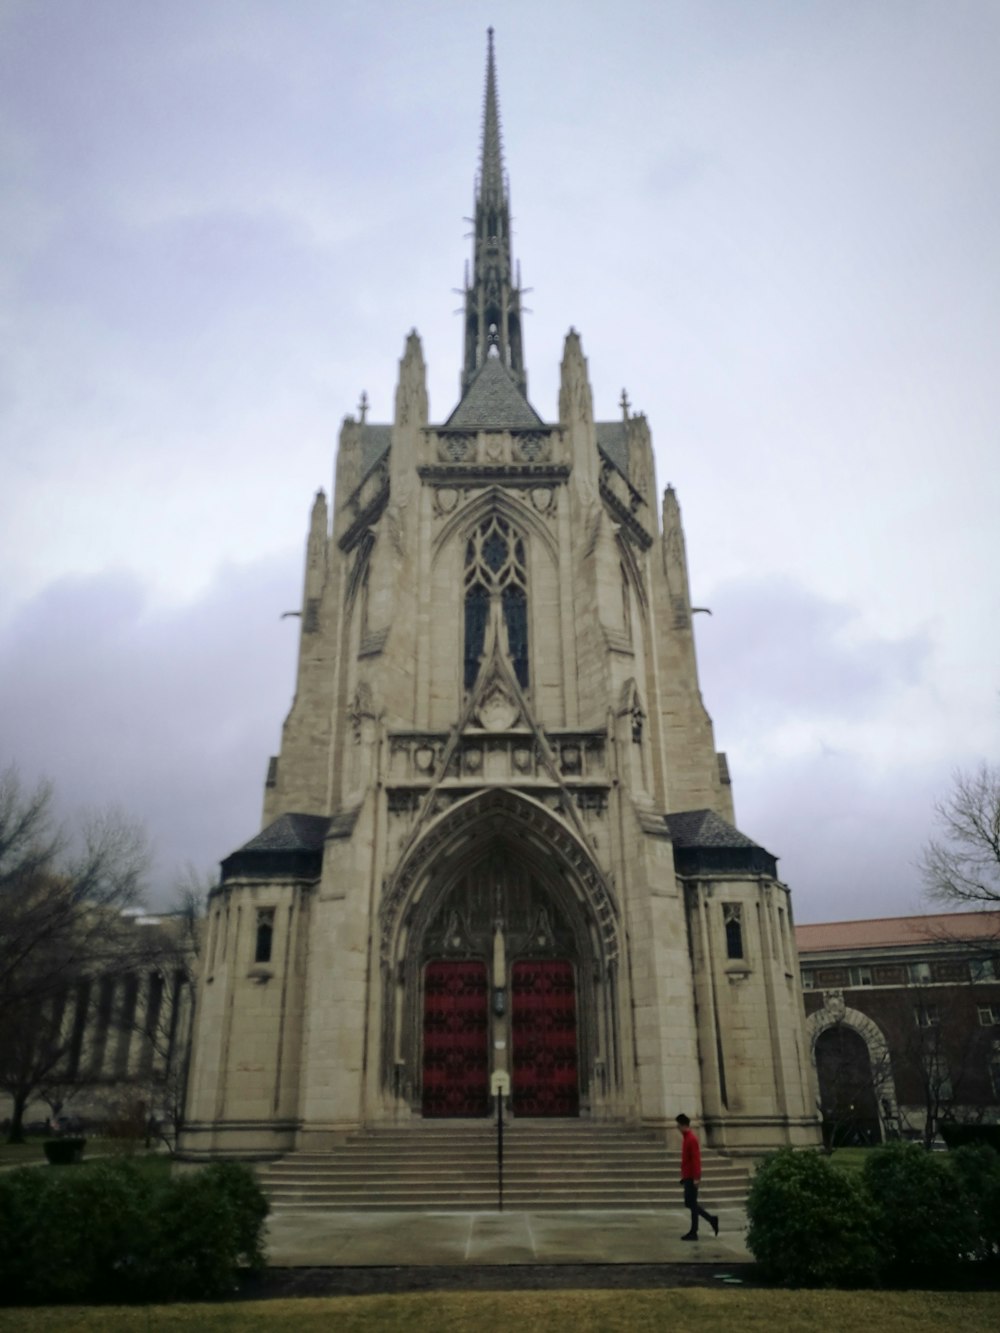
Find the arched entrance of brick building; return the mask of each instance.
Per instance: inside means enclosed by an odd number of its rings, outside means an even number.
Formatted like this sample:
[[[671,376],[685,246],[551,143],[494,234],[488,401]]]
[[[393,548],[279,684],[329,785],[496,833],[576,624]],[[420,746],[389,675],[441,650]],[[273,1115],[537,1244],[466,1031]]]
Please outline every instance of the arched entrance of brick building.
[[[814,1049],[820,1098],[824,1140],[827,1147],[872,1146],[882,1141],[882,1131],[869,1049],[862,1035],[844,1023],[828,1027],[817,1035]]]
[[[605,1113],[620,1089],[622,1073],[616,913],[600,875],[570,829],[542,806],[511,792],[483,793],[452,809],[428,834],[427,856],[409,858],[410,881],[388,896],[382,918],[386,1024],[384,1073],[396,1097],[424,1118],[471,1118],[491,1113],[490,1082],[493,1072],[504,1071],[511,1077],[510,1111],[517,1117],[563,1118]]]

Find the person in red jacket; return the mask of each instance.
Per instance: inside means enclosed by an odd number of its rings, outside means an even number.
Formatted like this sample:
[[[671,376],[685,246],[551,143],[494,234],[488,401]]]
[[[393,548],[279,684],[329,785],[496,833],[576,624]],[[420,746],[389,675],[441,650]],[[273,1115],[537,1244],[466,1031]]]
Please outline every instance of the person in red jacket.
[[[689,1231],[680,1238],[686,1241],[694,1241],[698,1239],[699,1217],[703,1217],[711,1226],[715,1235],[719,1233],[719,1220],[717,1215],[710,1215],[698,1202],[698,1189],[701,1177],[701,1158],[698,1138],[691,1129],[689,1117],[683,1113],[676,1116],[676,1122],[682,1137],[681,1164],[681,1181],[684,1193],[684,1204],[691,1212],[691,1225]]]

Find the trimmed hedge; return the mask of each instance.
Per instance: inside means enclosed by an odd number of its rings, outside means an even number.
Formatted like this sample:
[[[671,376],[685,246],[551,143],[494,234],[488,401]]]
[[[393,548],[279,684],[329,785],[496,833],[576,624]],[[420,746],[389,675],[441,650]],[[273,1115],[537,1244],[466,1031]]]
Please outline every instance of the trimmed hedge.
[[[970,1144],[985,1144],[1000,1154],[1000,1124],[969,1124],[946,1121],[941,1121],[938,1127],[942,1138],[949,1149],[955,1149]]]
[[[976,1250],[977,1257],[984,1260],[997,1260],[1000,1256],[1000,1154],[988,1145],[980,1143],[957,1148],[950,1156],[976,1220],[978,1235]]]
[[[249,1168],[235,1164],[219,1164],[189,1175],[158,1178],[127,1160],[115,1160],[65,1172],[26,1168],[0,1175],[0,1303],[119,1303],[203,1299],[232,1294],[241,1271],[264,1265],[263,1232],[268,1206]]]
[[[875,1211],[859,1180],[832,1167],[828,1159],[816,1152],[794,1152],[788,1148],[766,1159],[754,1175],[747,1201],[748,1228],[747,1244],[767,1278],[795,1285],[847,1287],[872,1284],[879,1272],[879,1253],[875,1238]]]
[[[895,1143],[873,1152],[865,1161],[862,1177],[878,1213],[878,1233],[884,1248],[882,1271],[895,1280],[911,1280],[918,1272],[948,1276],[976,1246],[977,1228],[974,1213],[951,1163],[916,1144]]]
[[[53,1165],[63,1165],[76,1164],[82,1161],[87,1139],[77,1138],[48,1139],[43,1144],[43,1150],[48,1162]]]
[[[984,1145],[962,1149],[947,1159],[933,1155],[917,1145],[895,1144],[872,1150],[859,1177],[839,1169],[819,1152],[784,1150],[763,1160],[755,1173],[748,1196],[748,1246],[767,1278],[793,1286],[865,1286],[888,1282],[931,1285],[953,1279],[959,1269],[978,1261],[995,1261],[1000,1251],[1000,1157]]]

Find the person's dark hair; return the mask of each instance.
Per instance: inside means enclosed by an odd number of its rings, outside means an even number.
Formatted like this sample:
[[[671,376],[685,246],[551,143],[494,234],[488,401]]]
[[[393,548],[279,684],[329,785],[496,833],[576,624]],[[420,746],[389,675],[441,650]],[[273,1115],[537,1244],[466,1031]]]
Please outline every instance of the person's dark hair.
[[[686,1127],[690,1125],[690,1119],[686,1114],[682,1113],[675,1117],[677,1124]]]

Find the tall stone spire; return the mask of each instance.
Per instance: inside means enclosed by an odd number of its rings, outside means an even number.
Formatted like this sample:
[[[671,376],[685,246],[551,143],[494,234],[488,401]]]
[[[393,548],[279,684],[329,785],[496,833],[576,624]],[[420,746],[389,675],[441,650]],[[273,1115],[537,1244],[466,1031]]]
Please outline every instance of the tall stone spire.
[[[523,358],[519,276],[516,283],[511,261],[509,191],[504,177],[492,28],[488,29],[488,48],[480,162],[474,212],[474,246],[471,282],[467,269],[465,287],[465,345],[461,386],[463,396],[488,355],[496,354],[522,392],[526,394],[526,375]]]

